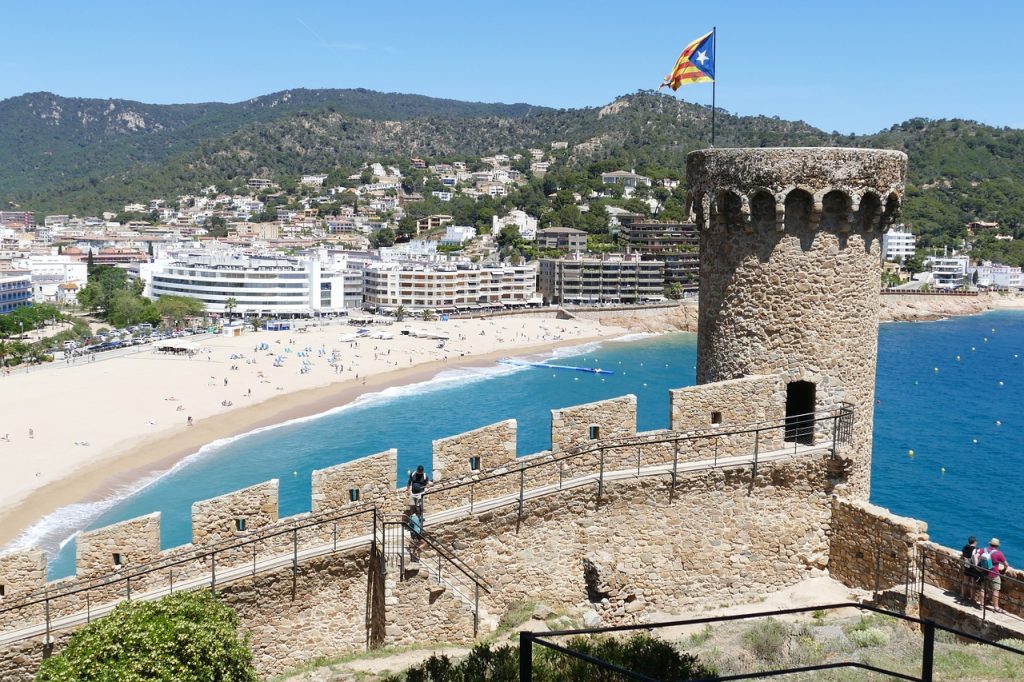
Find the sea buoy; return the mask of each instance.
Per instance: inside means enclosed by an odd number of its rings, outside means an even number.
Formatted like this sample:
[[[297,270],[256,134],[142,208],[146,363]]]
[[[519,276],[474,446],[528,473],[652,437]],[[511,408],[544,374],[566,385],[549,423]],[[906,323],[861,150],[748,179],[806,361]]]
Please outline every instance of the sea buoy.
[[[976,348],[975,347],[971,347],[971,351],[974,352],[976,351]]]
[[[996,419],[995,424],[997,427],[1001,426],[1001,421]]]
[[[972,443],[975,444],[979,443],[978,442],[976,438],[974,439],[972,439]]]
[[[991,328],[991,332],[994,333],[996,332],[996,328]]]
[[[940,467],[940,471],[943,475],[944,474],[946,470],[945,467]]]
[[[646,383],[641,384],[646,388],[648,384]]]
[[[958,354],[956,357],[956,361],[960,362],[961,358]]]
[[[938,373],[940,368],[936,367],[932,370],[936,373]]]
[[[913,449],[909,449],[907,454],[908,454],[909,457],[914,457],[914,453],[915,454]]]
[[[298,474],[297,470],[293,471],[293,476],[297,476]]]
[[[989,338],[985,337],[983,338],[983,342],[987,343]]]
[[[998,384],[1000,387],[1004,386],[1004,382],[1003,381],[999,381]]]

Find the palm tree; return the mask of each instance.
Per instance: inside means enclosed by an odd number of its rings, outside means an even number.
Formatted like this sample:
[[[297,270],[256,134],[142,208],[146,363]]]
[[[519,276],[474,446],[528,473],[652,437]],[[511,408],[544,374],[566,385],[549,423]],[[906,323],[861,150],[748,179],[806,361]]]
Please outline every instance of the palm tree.
[[[237,301],[234,297],[230,297],[226,299],[224,304],[225,312],[226,310],[229,320],[232,313],[237,307]]]
[[[400,305],[395,309],[394,314],[396,320],[400,322],[403,321],[407,314],[407,309],[403,306]]]
[[[434,312],[430,309],[424,309],[421,314],[421,319],[424,321],[432,321],[436,319]]]

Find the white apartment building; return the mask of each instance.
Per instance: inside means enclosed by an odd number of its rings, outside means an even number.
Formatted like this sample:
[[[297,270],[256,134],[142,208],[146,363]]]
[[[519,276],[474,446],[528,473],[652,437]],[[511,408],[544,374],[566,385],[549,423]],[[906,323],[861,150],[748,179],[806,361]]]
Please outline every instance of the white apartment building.
[[[405,307],[411,309],[430,309],[439,312],[486,308],[519,307],[540,302],[536,294],[536,270],[533,264],[517,266],[480,266],[468,264],[430,266],[425,263],[370,263],[363,272],[364,306],[372,309]]]
[[[932,285],[941,289],[956,289],[966,284],[969,261],[967,256],[940,257],[932,256],[925,260],[925,265],[930,268],[931,280]]]
[[[981,287],[1016,289],[1024,288],[1024,276],[1020,267],[1014,267],[996,264],[986,261],[980,266],[973,266],[968,268],[968,276],[973,283],[975,275],[977,275],[977,285]]]
[[[471,226],[465,226],[447,225],[445,234],[441,239],[441,243],[447,245],[461,245],[472,239],[476,236],[476,229]]]
[[[47,254],[35,254],[17,260],[15,264],[19,269],[29,271],[31,275],[33,301],[39,303],[72,303],[74,298],[73,292],[82,289],[87,283],[87,263],[69,255]],[[75,287],[61,287],[72,283]]]
[[[228,299],[234,299],[235,305],[231,313],[244,316],[293,317],[322,313],[336,313],[362,304],[362,277],[358,271],[348,270],[341,263],[324,264],[319,258],[286,258],[274,256],[240,256],[213,254],[188,254],[182,257],[140,264],[140,276],[146,284],[144,293],[155,300],[162,295],[184,295],[202,300],[209,312],[226,313]]]
[[[504,217],[493,216],[492,221],[492,234],[498,235],[502,228],[508,226],[518,226],[521,237],[526,240],[532,240],[536,238],[538,223],[537,219],[532,217],[523,211],[518,209],[510,211],[508,215]]]
[[[883,258],[888,261],[901,262],[913,257],[916,251],[916,236],[902,225],[896,225],[883,234],[882,243]]]

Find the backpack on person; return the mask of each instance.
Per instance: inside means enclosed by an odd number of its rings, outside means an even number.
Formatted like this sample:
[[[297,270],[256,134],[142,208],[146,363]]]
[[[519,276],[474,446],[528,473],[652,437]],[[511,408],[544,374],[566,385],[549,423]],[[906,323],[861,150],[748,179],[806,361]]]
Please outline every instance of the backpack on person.
[[[980,549],[976,551],[974,556],[975,564],[978,568],[989,572],[993,568],[993,563],[990,550],[986,548],[987,549]]]
[[[417,495],[423,493],[427,483],[427,477],[425,473],[421,472],[415,472],[410,475],[409,484],[412,494]]]

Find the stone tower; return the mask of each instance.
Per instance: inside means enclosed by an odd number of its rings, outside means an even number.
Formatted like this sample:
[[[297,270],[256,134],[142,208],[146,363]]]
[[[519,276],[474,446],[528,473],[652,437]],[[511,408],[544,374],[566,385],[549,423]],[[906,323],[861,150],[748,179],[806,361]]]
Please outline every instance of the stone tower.
[[[835,408],[844,402],[854,406],[853,438],[846,452],[850,456],[849,494],[867,498],[869,490],[881,268],[881,235],[900,211],[905,181],[907,155],[894,151],[838,148],[763,148],[698,150],[688,155],[687,176],[690,199],[700,233],[700,279],[697,383],[702,384],[752,375],[778,375],[783,377],[787,417]]]

